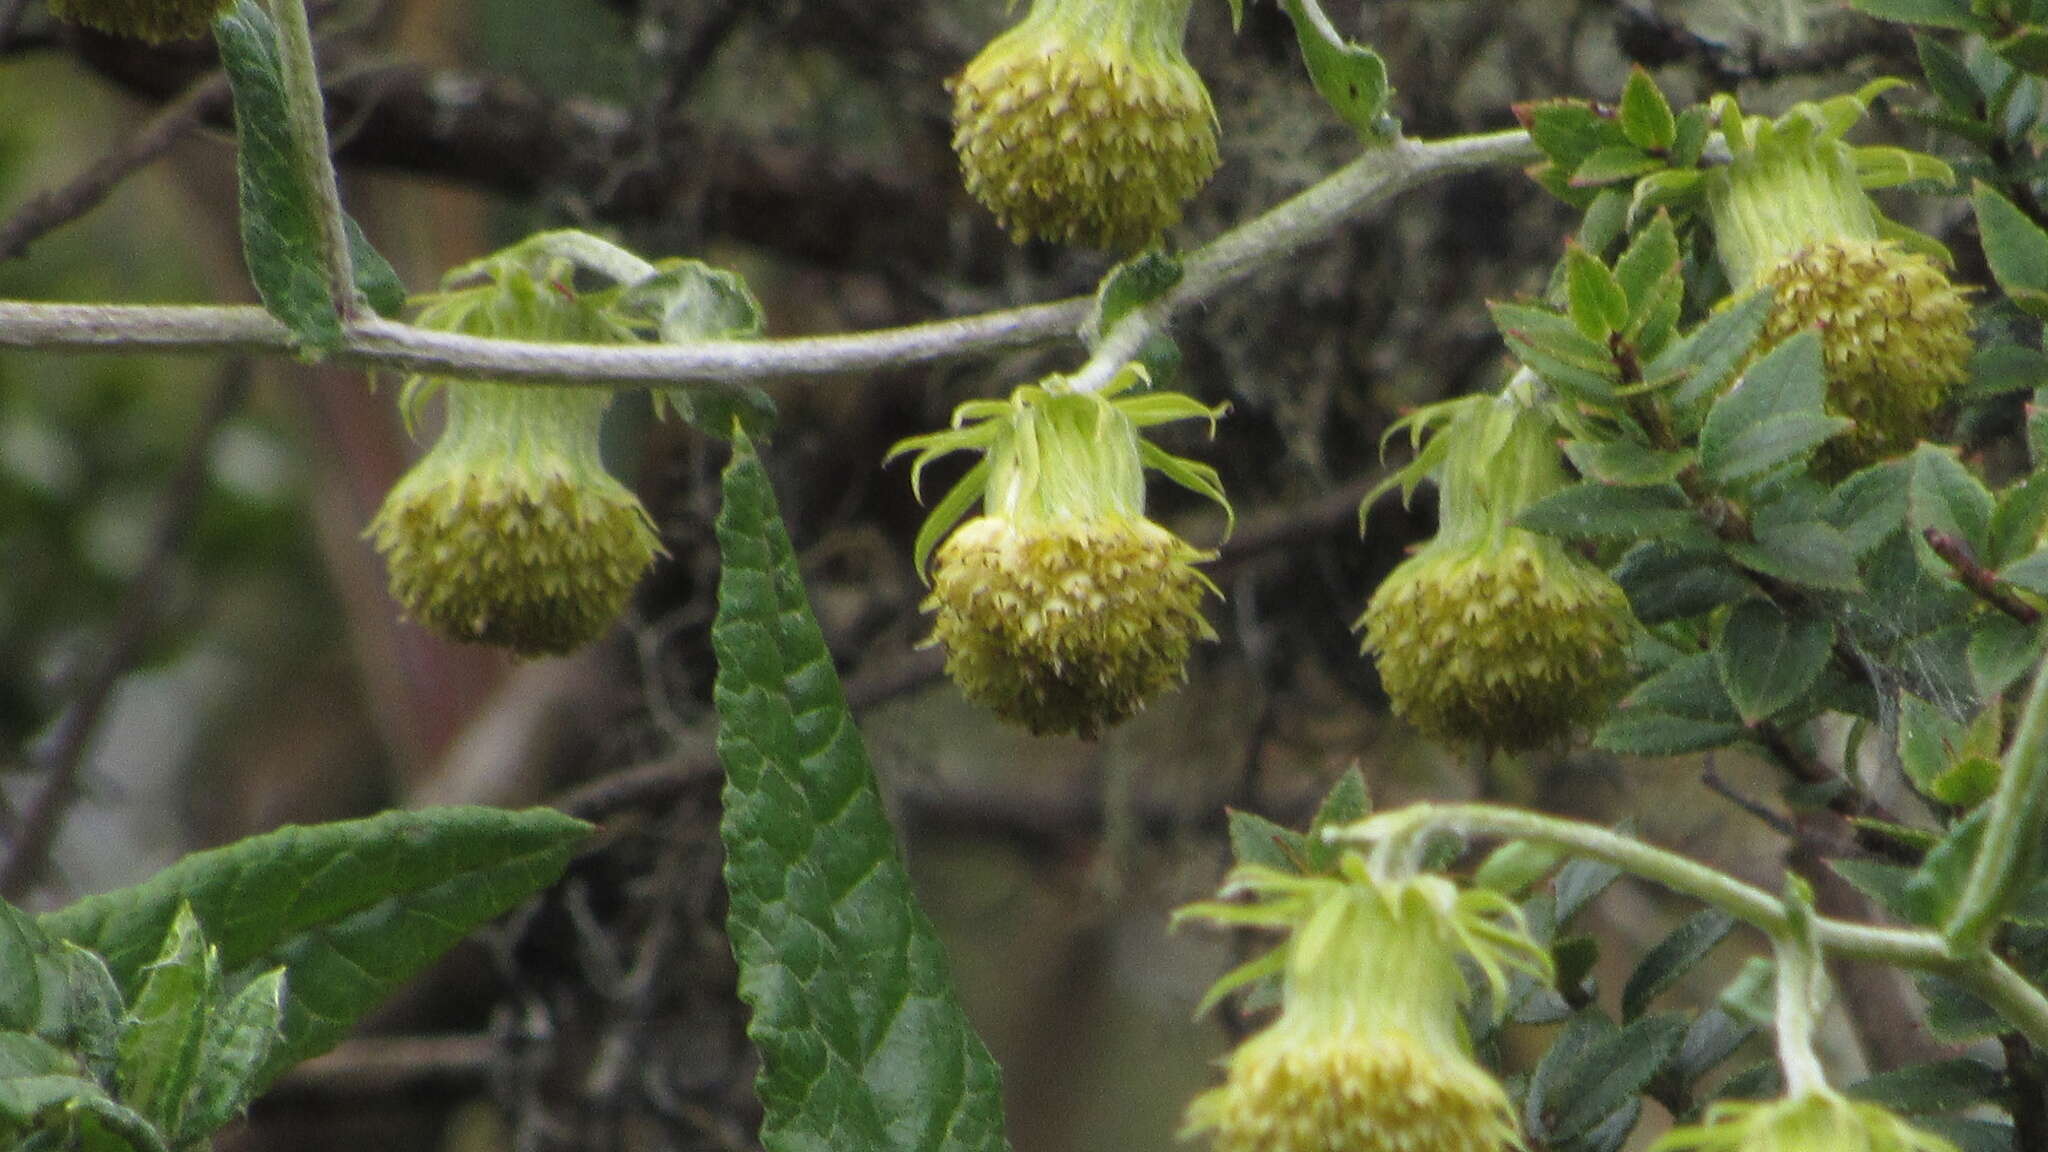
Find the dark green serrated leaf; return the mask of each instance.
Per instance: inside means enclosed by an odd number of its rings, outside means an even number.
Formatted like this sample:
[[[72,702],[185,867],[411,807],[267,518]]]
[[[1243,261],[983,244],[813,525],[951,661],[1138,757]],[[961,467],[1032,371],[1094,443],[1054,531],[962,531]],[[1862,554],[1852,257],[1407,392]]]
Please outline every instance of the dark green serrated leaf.
[[[1684,372],[1685,378],[1672,393],[1675,405],[1687,408],[1721,392],[1751,356],[1774,302],[1770,293],[1756,292],[1717,312],[1686,339],[1674,345],[1645,369],[1645,378],[1658,379]]]
[[[1969,643],[1968,659],[1973,681],[1980,697],[1987,698],[2003,692],[2028,674],[2041,662],[2043,655],[2044,626],[2040,623],[2024,624],[2002,613],[1989,613],[1974,625]]]
[[[189,907],[180,906],[156,960],[143,970],[143,981],[130,1006],[134,1025],[120,1041],[116,1079],[122,1100],[172,1138],[183,1132],[187,1098],[200,1065],[202,1040],[220,983],[219,961]]]
[[[1565,260],[1568,314],[1582,336],[1590,340],[1604,343],[1611,335],[1627,326],[1629,315],[1629,301],[1626,293],[1609,268],[1594,254],[1575,244],[1568,248]]]
[[[37,957],[47,951],[48,941],[32,919],[5,901],[0,901],[0,1030],[27,1030],[36,1025],[43,1011],[41,981],[38,972]]]
[[[1812,686],[1829,657],[1836,631],[1831,621],[1788,613],[1771,601],[1757,596],[1739,603],[1718,629],[1715,647],[1716,667],[1727,693],[1746,723],[1756,724],[1790,705]]]
[[[1682,491],[1674,485],[1623,486],[1589,482],[1568,486],[1527,507],[1516,520],[1519,525],[1534,532],[1569,538],[1649,538],[1698,527],[1698,516]]]
[[[1386,110],[1391,93],[1386,65],[1376,52],[1339,34],[1318,6],[1301,0],[1282,0],[1282,8],[1292,20],[1313,85],[1338,114],[1364,137],[1376,139],[1387,135]]]
[[[120,1041],[130,1025],[121,993],[99,955],[66,941],[51,953],[62,976],[63,992],[62,1026],[47,1034],[75,1051],[95,1078],[111,1083],[117,1072]]]
[[[1849,427],[1849,421],[1825,413],[1825,377],[1818,335],[1808,330],[1786,340],[1744,372],[1738,385],[1713,403],[1699,437],[1701,462],[1710,480],[1719,485],[1734,484],[1803,458],[1828,438]]]
[[[1915,33],[1914,40],[1917,55],[1929,88],[1949,111],[1959,116],[1972,118],[1980,116],[1983,110],[1984,94],[1962,57],[1938,38]]]
[[[1691,463],[1690,454],[1680,451],[1660,451],[1634,441],[1622,440],[1601,442],[1574,440],[1563,445],[1569,461],[1587,478],[1614,485],[1660,485],[1671,482]]]
[[[1605,863],[1575,858],[1560,869],[1553,885],[1556,902],[1554,923],[1559,927],[1567,926],[1596,898],[1610,887],[1622,875],[1619,869]]]
[[[2041,315],[2040,296],[2048,291],[2048,234],[2002,195],[1980,180],[1974,187],[1973,201],[1985,254],[1997,283],[2021,305],[2037,315]]]
[[[1759,1031],[1756,1027],[1736,1019],[1718,1006],[1712,1006],[1701,1012],[1693,1021],[1671,1064],[1682,1086],[1688,1089],[1728,1059]]]
[[[1638,66],[1633,68],[1623,91],[1619,113],[1622,130],[1632,144],[1647,151],[1660,152],[1670,148],[1675,141],[1676,125],[1672,109],[1654,81],[1645,70]]]
[[[406,310],[409,296],[403,282],[391,264],[371,243],[353,217],[345,217],[344,222],[356,287],[374,311],[385,318],[397,318]]]
[[[1758,527],[1754,541],[1729,544],[1727,553],[1745,568],[1777,579],[1822,590],[1852,594],[1862,591],[1855,552],[1845,535],[1830,524],[1817,520],[1804,524],[1791,523]]]
[[[1569,181],[1571,186],[1579,188],[1595,187],[1633,179],[1665,167],[1664,159],[1646,153],[1633,144],[1606,145],[1597,149],[1583,160],[1572,172]]]
[[[1640,313],[1650,301],[1659,282],[1679,271],[1682,256],[1669,212],[1660,212],[1634,238],[1615,266],[1614,275],[1626,293],[1631,313]]]
[[[1627,980],[1622,995],[1623,1020],[1632,1020],[1642,1015],[1653,1000],[1692,969],[1732,931],[1736,923],[1733,918],[1715,910],[1706,910],[1694,915],[1644,955]]]
[[[221,61],[232,91],[235,114],[241,232],[246,264],[263,305],[307,348],[326,352],[340,346],[343,332],[325,277],[318,195],[297,161],[298,150],[291,134],[292,119],[281,73],[276,29],[267,13],[251,0],[241,0],[214,24]]]
[[[1144,253],[1115,267],[1101,282],[1097,290],[1096,332],[1099,339],[1133,311],[1161,298],[1181,281],[1184,270],[1180,262],[1163,251],[1155,249]]]
[[[1972,993],[1949,980],[1938,976],[1922,975],[1915,980],[1927,1006],[1925,1021],[1930,1035],[1942,1044],[1965,1044],[2006,1031],[2008,1025],[1993,1009]]]
[[[1364,819],[1371,813],[1371,795],[1361,770],[1356,764],[1340,775],[1320,804],[1310,826],[1311,839],[1320,839],[1320,834],[1327,829],[1341,827]]]
[[[1961,754],[1965,736],[1965,726],[1941,707],[1914,693],[1904,692],[1898,698],[1898,751],[1900,767],[1917,788],[1924,792],[1931,789],[1935,780],[1945,773]]]
[[[2019,28],[2006,35],[1992,41],[1991,45],[2001,58],[2023,71],[2035,76],[2048,75],[2048,27],[2030,24]]]
[[[213,1013],[206,1023],[196,1076],[188,1094],[185,1122],[175,1135],[194,1141],[226,1125],[245,1109],[259,1087],[257,1081],[282,1035],[286,975],[281,967],[260,975]]]
[[[1676,662],[1646,680],[1625,698],[1607,723],[1595,734],[1594,746],[1616,753],[1649,756],[1675,755],[1729,745],[1743,737],[1746,730],[1721,681],[1713,653],[1698,653]]]
[[[2014,1126],[2005,1122],[1961,1117],[1932,1116],[1916,1118],[1915,1126],[1949,1141],[1960,1152],[2015,1152],[2016,1143]]]
[[[1906,887],[1912,877],[1913,869],[1907,866],[1860,858],[1836,858],[1828,860],[1829,867],[1860,892],[1891,914],[1906,918]]]
[[[590,826],[554,811],[451,807],[387,813],[369,819],[288,828],[187,857],[137,886],[88,898],[42,917],[44,930],[101,953],[122,990],[131,996],[181,904],[189,903],[216,947],[231,981],[283,966],[290,985],[284,1039],[262,1077],[265,1082],[290,1065],[330,1048],[346,1035],[355,1020],[476,927],[503,913],[557,879]]]
[[[2038,595],[2048,596],[2048,548],[2026,556],[1998,571],[1998,577],[2002,582],[2009,583]]]
[[[1980,346],[1971,358],[1969,379],[1959,398],[1968,401],[1976,401],[2017,392],[2032,392],[2048,384],[2048,353],[2009,342],[1992,342]]]
[[[991,1152],[1005,1148],[998,1071],[955,1000],[938,940],[911,892],[875,783],[807,597],[766,473],[750,442],[741,436],[725,473],[718,526],[721,574],[716,625],[718,746],[728,774],[721,830],[740,995],[754,1009],[749,1031],[763,1059],[756,1085],[765,1110],[761,1141],[770,1152],[887,1148],[918,1152]]]
[[[1999,492],[1996,510],[1991,521],[1989,546],[1979,560],[1989,568],[1998,569],[2032,552],[2048,529],[2048,473],[2037,473]]]
[[[1646,624],[1653,625],[1700,615],[1743,598],[1753,591],[1753,584],[1719,553],[1676,549],[1652,540],[1633,546],[1611,573],[1627,595],[1636,618]]]
[[[1596,403],[1610,402],[1619,383],[1619,371],[1605,345],[1584,335],[1570,319],[1542,309],[1512,304],[1490,303],[1489,308],[1496,326],[1513,355],[1545,382],[1571,396]]]
[[[1824,518],[1842,531],[1854,552],[1860,557],[1899,532],[1905,521],[1911,473],[1903,461],[1893,460],[1868,467],[1850,476],[1831,493],[1823,511]]]
[[[1967,30],[1978,30],[1983,23],[1973,15],[1969,0],[1851,0],[1851,7],[1867,15],[1896,23]]]
[[[1568,1066],[1553,1093],[1558,1106],[1547,1131],[1552,1141],[1584,1135],[1636,1101],[1639,1094],[1673,1057],[1684,1038],[1688,1021],[1677,1013],[1643,1017],[1588,1044],[1578,1059]]]
[[[1989,546],[1991,522],[1996,502],[1989,491],[1959,460],[1953,450],[1922,443],[1910,458],[1911,479],[1908,491],[1907,523],[1916,534],[1930,528],[1965,542],[1975,555],[1983,555]]]
[[[1310,856],[1307,838],[1302,833],[1286,828],[1266,818],[1244,810],[1230,809],[1228,813],[1228,829],[1235,861],[1239,864],[1252,864],[1288,871],[1297,871]]]
[[[1952,827],[1927,855],[1906,885],[1904,896],[1906,914],[1913,923],[1930,927],[1946,922],[1962,889],[1982,839],[1985,814],[1980,810]]]
[[[45,1117],[60,1113],[67,1126],[76,1118],[90,1117],[114,1143],[86,1139],[81,1152],[107,1152],[125,1147],[130,1152],[170,1152],[162,1135],[142,1115],[114,1101],[93,1081],[73,1076],[53,1075],[0,1079],[0,1117],[33,1127]],[[74,1145],[68,1141],[58,1146],[68,1149]]]

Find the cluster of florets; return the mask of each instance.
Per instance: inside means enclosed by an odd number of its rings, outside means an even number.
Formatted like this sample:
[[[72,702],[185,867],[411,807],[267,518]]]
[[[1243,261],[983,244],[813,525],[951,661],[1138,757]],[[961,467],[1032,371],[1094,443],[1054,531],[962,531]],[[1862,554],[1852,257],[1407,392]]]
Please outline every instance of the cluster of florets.
[[[1857,150],[1841,139],[1866,104],[1867,92],[1820,105],[1798,105],[1776,121],[1743,116],[1733,98],[1719,97],[1715,104],[1732,159],[1706,175],[1706,198],[1718,256],[1731,284],[1739,291],[1766,290],[1775,301],[1758,352],[1804,330],[1818,329],[1827,371],[1829,408],[1856,426],[1824,447],[1818,460],[1823,472],[1838,475],[1910,447],[1930,431],[1937,411],[1967,376],[1972,347],[1968,294],[1954,284],[1933,255],[1940,246],[1884,219],[1866,192]],[[1946,166],[1931,158],[1886,148],[1884,169],[1936,180],[1953,178]]]
[[[1512,902],[1489,890],[1462,890],[1442,877],[1419,875],[1397,878],[1375,877],[1357,855],[1348,855],[1338,876],[1303,876],[1260,867],[1239,868],[1224,892],[1251,893],[1255,903],[1197,905],[1181,914],[1225,923],[1290,929],[1278,951],[1283,1011],[1275,1022],[1239,1046],[1228,1060],[1226,1083],[1197,1097],[1189,1107],[1183,1135],[1211,1134],[1217,1152],[1496,1152],[1517,1142],[1514,1112],[1500,1082],[1474,1060],[1461,1011],[1470,994],[1461,962],[1469,962],[1488,981],[1495,1005],[1506,1004],[1506,974],[1517,970],[1547,980],[1549,957],[1528,935]],[[1224,978],[1218,990],[1243,984],[1240,974],[1272,968],[1270,956]]]
[[[1509,527],[1483,537],[1434,542],[1399,566],[1378,588],[1360,622],[1394,711],[1433,739],[1508,749],[1536,748],[1601,719],[1625,677],[1632,620],[1625,595],[1605,573],[1553,540]]]
[[[1513,390],[1471,405],[1438,435],[1450,439],[1439,474],[1439,534],[1383,580],[1357,623],[1395,712],[1440,742],[1522,750],[1550,743],[1603,716],[1626,676],[1626,650],[1634,625],[1625,594],[1605,573],[1558,542],[1514,526],[1519,511],[1567,482],[1550,425]]]
[[[446,420],[436,443],[392,489],[367,533],[388,560],[392,594],[413,618],[453,639],[502,646],[526,656],[566,652],[591,640],[617,618],[658,551],[657,536],[641,502],[605,469],[599,450],[600,427],[609,393],[460,380],[416,379],[407,385],[405,401],[409,414],[432,393],[446,394]],[[631,336],[567,286],[566,281],[506,259],[459,270],[450,280],[468,285],[445,292],[419,317],[421,326],[499,337],[570,342],[618,342]]]
[[[965,521],[936,549],[932,593],[924,606],[937,614],[930,642],[945,647],[948,672],[969,698],[1034,732],[1091,735],[1134,714],[1162,689],[1181,680],[1194,641],[1214,637],[1199,608],[1212,587],[1193,565],[1209,557],[1144,516],[1144,453],[1139,429],[1151,423],[1220,413],[1170,393],[1121,396],[1138,375],[1128,372],[1121,384],[1100,394],[1073,394],[1053,386],[1020,388],[1009,401],[963,405],[953,429],[905,441],[896,451],[917,451],[916,472],[938,455],[958,450],[980,451],[987,456],[938,507],[920,537],[916,560],[922,569],[939,537],[979,498],[984,514]],[[1152,465],[1220,502],[1221,492],[1211,469],[1157,452]]]
[[[954,82],[954,143],[968,188],[1020,242],[1032,238],[1126,251],[1142,248],[1180,220],[1182,205],[1204,186],[1219,165],[1215,113],[1205,86],[1181,51],[1190,0],[1134,0],[1106,5],[1089,0],[1035,0],[1027,19],[989,44]]]

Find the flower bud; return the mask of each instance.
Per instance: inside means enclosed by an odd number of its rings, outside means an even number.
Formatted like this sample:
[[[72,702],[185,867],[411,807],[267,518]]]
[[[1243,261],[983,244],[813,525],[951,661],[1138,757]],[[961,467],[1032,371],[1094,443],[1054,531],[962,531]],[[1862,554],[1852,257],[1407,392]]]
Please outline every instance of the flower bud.
[[[988,457],[940,505],[920,537],[917,560],[921,569],[935,539],[979,496],[985,513],[960,525],[936,552],[931,595],[923,606],[937,614],[930,642],[946,649],[947,671],[969,698],[1035,733],[1074,733],[1090,737],[1134,714],[1161,690],[1181,680],[1194,641],[1215,638],[1199,607],[1212,586],[1193,565],[1209,557],[1144,516],[1144,448],[1127,400],[1026,387],[1007,404],[970,404],[961,415],[983,420],[905,442],[896,451],[919,450],[917,470],[935,456],[959,449],[981,449]],[[1146,423],[1216,413],[1186,398],[1159,393],[1139,398]],[[1212,470],[1159,452],[1152,462],[1173,478],[1221,501]]]
[[[563,653],[594,639],[622,612],[632,590],[659,550],[652,523],[637,498],[606,471],[599,453],[600,424],[611,397],[606,392],[454,380],[414,380],[407,388],[407,411],[431,390],[447,395],[446,422],[436,443],[394,487],[366,533],[387,559],[392,594],[412,617],[452,639],[503,646],[525,656]],[[621,339],[600,314],[562,288],[540,286],[522,269],[497,267],[486,286],[450,293],[419,319],[423,326],[510,338],[600,341]]]
[[[1651,1152],[1955,1152],[1954,1145],[1944,1138],[1912,1126],[1877,1103],[1852,1100],[1828,1088],[1815,1088],[1794,1096],[1768,1101],[1721,1101],[1708,1106],[1704,1123],[1673,1128],[1651,1146]]]
[[[1141,249],[1180,221],[1182,205],[1204,186],[1219,165],[1215,114],[1207,90],[1181,50],[1191,0],[1034,0],[1028,17],[990,43],[953,83],[955,145],[968,189],[1019,242],[1034,238],[1121,251]]]
[[[1757,348],[1759,354],[1798,332],[1818,328],[1827,373],[1829,410],[1853,420],[1856,426],[1824,446],[1817,459],[1822,473],[1837,476],[1909,448],[1930,431],[1934,416],[1951,391],[1966,379],[1972,347],[1968,297],[1922,248],[1940,248],[1883,218],[1867,193],[1855,150],[1840,139],[1855,115],[1824,116],[1812,105],[1800,105],[1776,122],[1742,117],[1732,98],[1718,100],[1732,162],[1708,171],[1707,203],[1717,251],[1727,278],[1737,291],[1764,290],[1775,304]],[[1894,168],[1929,179],[1952,176],[1941,162],[1892,149],[1873,149]],[[1863,108],[1862,97],[1843,97],[1837,111]]]
[[[1231,887],[1256,893],[1262,903],[1196,906],[1182,915],[1294,930],[1280,952],[1283,1010],[1275,1022],[1239,1046],[1228,1060],[1226,1083],[1197,1097],[1188,1108],[1183,1137],[1211,1134],[1216,1152],[1498,1152],[1517,1143],[1513,1108],[1499,1081],[1474,1060],[1461,1009],[1470,997],[1461,960],[1469,959],[1490,984],[1495,1005],[1505,1004],[1506,972],[1513,970],[1548,979],[1548,956],[1529,937],[1510,901],[1490,890],[1461,891],[1440,876],[1376,879],[1354,854],[1344,860],[1342,876],[1298,876],[1258,867],[1241,868]],[[1219,991],[1272,963],[1270,956],[1223,978]]]
[[[1625,595],[1605,573],[1557,541],[1516,527],[1512,521],[1523,508],[1562,486],[1566,479],[1546,421],[1511,394],[1487,402],[1439,434],[1453,439],[1440,475],[1440,531],[1430,543],[1395,569],[1377,589],[1357,624],[1395,712],[1436,741],[1514,750],[1540,747],[1601,719],[1626,675],[1626,650],[1634,622]]]

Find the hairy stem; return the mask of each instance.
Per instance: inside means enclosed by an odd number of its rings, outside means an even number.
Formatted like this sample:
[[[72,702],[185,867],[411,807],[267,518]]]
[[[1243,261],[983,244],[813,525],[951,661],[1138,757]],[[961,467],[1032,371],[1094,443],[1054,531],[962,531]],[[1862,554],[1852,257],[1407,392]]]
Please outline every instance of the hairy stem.
[[[1074,299],[900,328],[831,336],[745,341],[707,341],[683,345],[597,346],[509,341],[429,331],[363,314],[346,332],[343,345],[330,359],[353,366],[455,378],[509,380],[615,388],[670,386],[693,381],[753,381],[861,373],[1078,338],[1094,301]],[[1373,205],[1440,177],[1532,160],[1537,153],[1525,133],[1517,131],[1398,145],[1371,153],[1293,198],[1213,241],[1189,257],[1183,279],[1170,293],[1126,317],[1107,335],[1081,375],[1100,387],[1179,311],[1207,300],[1249,274],[1273,265]],[[285,328],[255,308],[74,305],[0,302],[0,346],[46,350],[289,353],[293,347]]]
[[[313,193],[320,231],[321,255],[330,298],[345,327],[360,315],[353,263],[325,119],[325,104],[314,55],[313,38],[304,0],[270,0],[270,12],[278,28],[281,72],[291,119],[291,134],[302,176]]]
[[[1337,839],[1371,843],[1391,837],[1418,837],[1441,831],[1519,839],[1608,864],[1719,909],[1776,939],[1785,937],[1794,927],[1782,900],[1713,868],[1600,826],[1518,809],[1486,804],[1419,804],[1380,814],[1331,834]],[[2048,1038],[2048,997],[1989,951],[1960,957],[1951,953],[1943,936],[1928,931],[1882,927],[1816,917],[1812,929],[1822,950],[1845,959],[1865,960],[1942,975],[1975,993],[2038,1047]]]

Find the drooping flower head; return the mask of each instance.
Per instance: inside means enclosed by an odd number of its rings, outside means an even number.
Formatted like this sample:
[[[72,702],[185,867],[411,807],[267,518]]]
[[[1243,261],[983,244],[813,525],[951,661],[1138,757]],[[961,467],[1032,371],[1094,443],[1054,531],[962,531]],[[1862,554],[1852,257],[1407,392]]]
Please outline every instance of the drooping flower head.
[[[953,429],[902,441],[890,453],[916,452],[913,487],[931,458],[966,448],[986,455],[937,505],[921,531],[914,554],[921,573],[937,548],[927,609],[937,612],[930,642],[945,647],[948,672],[969,698],[1036,733],[1093,734],[1136,713],[1157,692],[1181,679],[1193,641],[1214,638],[1199,609],[1211,585],[1193,565],[1209,557],[1145,516],[1144,472],[1147,466],[1227,507],[1213,469],[1166,453],[1141,439],[1141,428],[1179,419],[1222,415],[1181,394],[1128,391],[1141,375],[1128,369],[1110,389],[1088,395],[1062,391],[1059,379],[1017,389],[1009,400],[969,402],[956,411]],[[978,499],[984,510],[936,545]]]
[[[1139,250],[1180,221],[1182,206],[1210,179],[1219,164],[1215,115],[1206,87],[1181,51],[1191,0],[1033,0],[1027,18],[991,42],[954,82],[954,143],[969,192],[990,209],[1019,242],[1034,238],[1121,251]]]
[[[1895,148],[1851,147],[1842,137],[1889,82],[1879,82],[1854,95],[1795,106],[1781,118],[1745,117],[1732,97],[1718,96],[1713,104],[1732,159],[1706,171],[1705,194],[1718,257],[1736,291],[1767,290],[1776,301],[1759,344],[1760,352],[1801,331],[1818,327],[1827,371],[1830,409],[1855,421],[1855,427],[1823,448],[1819,459],[1823,472],[1842,473],[1910,447],[1929,431],[1932,418],[1950,392],[1966,378],[1972,348],[1969,301],[1945,273],[1946,253],[1933,241],[1887,219],[1877,209],[1865,189],[1914,180],[1953,181],[1953,174],[1940,160]]]
[[[1877,1103],[1851,1099],[1823,1086],[1770,1101],[1722,1101],[1709,1105],[1703,1123],[1674,1128],[1652,1145],[1651,1152],[1957,1152],[1949,1140],[1911,1125]]]
[[[1464,403],[1440,436],[1438,535],[1383,580],[1357,623],[1395,712],[1431,738],[1447,743],[1520,750],[1543,746],[1601,718],[1624,678],[1632,618],[1624,593],[1605,573],[1557,541],[1514,526],[1515,515],[1567,482],[1550,421],[1513,390]]]
[[[1182,1136],[1211,1135],[1216,1152],[1497,1152],[1517,1142],[1514,1112],[1500,1082],[1474,1060],[1462,1013],[1470,994],[1461,961],[1468,961],[1487,982],[1495,1008],[1506,1005],[1507,974],[1517,971],[1548,980],[1549,955],[1529,937],[1513,902],[1491,889],[1461,890],[1448,879],[1434,875],[1378,876],[1354,852],[1341,859],[1338,875],[1303,876],[1258,866],[1241,867],[1229,878],[1224,893],[1250,893],[1255,902],[1198,904],[1178,914],[1227,924],[1286,928],[1292,934],[1272,952],[1223,977],[1208,999],[1276,972],[1281,980],[1282,1012],[1276,1021],[1240,1045],[1228,1059],[1226,1083],[1195,1098],[1188,1111]]]
[[[435,444],[394,486],[366,533],[386,556],[393,594],[409,615],[450,638],[505,647],[526,656],[566,652],[593,639],[620,614],[632,589],[659,549],[651,521],[638,499],[606,470],[599,452],[600,423],[612,396],[601,390],[419,377],[408,380],[401,400],[409,419],[432,393],[446,394],[446,421]],[[551,342],[616,343],[633,339],[632,333],[572,285],[569,266],[505,255],[450,272],[449,286],[417,319],[420,326],[477,335]]]

